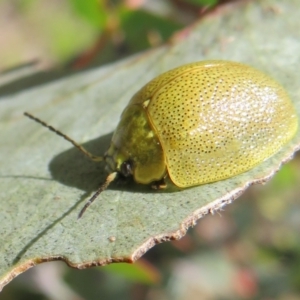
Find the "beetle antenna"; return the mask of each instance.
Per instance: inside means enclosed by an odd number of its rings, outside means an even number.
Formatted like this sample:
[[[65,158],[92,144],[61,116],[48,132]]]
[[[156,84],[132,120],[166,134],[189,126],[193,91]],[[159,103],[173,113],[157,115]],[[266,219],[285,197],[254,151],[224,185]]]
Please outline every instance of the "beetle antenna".
[[[86,210],[95,200],[99,195],[102,192],[107,188],[112,181],[114,181],[118,173],[116,172],[112,172],[114,173],[109,174],[106,179],[105,181],[98,189],[90,199],[89,199],[80,212],[78,216],[78,219],[80,219]]]
[[[40,119],[34,116],[27,112],[24,112],[24,115],[38,123],[47,128],[51,131],[62,137],[71,143],[77,148],[84,154],[94,161],[100,162],[98,161],[103,161],[103,157],[101,156],[96,156],[92,154],[79,144],[77,143],[72,139],[55,128],[53,126],[49,125]]]

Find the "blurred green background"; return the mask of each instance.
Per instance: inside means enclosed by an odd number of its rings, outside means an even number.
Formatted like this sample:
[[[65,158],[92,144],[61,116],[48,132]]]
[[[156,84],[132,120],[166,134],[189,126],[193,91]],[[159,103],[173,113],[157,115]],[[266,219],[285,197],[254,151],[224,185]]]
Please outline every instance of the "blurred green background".
[[[29,299],[71,299],[143,299],[147,300],[184,299],[190,300],[197,299],[228,300],[236,299],[293,300],[300,299],[300,206],[298,186],[300,182],[299,168],[300,160],[297,156],[293,161],[283,167],[281,171],[265,186],[253,186],[239,199],[218,213],[204,218],[181,240],[157,245],[147,253],[136,264],[116,264],[79,271],[69,268],[62,262],[44,263],[22,274],[5,287],[0,295],[0,299],[10,300]],[[198,20],[212,8],[226,1],[208,0],[150,0],[105,1],[93,0],[0,0],[0,72],[36,60],[36,68],[45,70],[62,69],[74,72],[104,64],[162,44],[169,39],[180,30]]]
[[[116,1],[94,0],[54,0],[50,1],[42,0],[0,0],[0,26],[1,30],[0,41],[1,46],[0,53],[0,71],[24,62],[38,59],[46,66],[68,66],[76,69],[108,62],[125,56],[160,44],[167,40],[175,31],[183,28],[197,19],[210,7],[217,4],[217,0],[152,1],[138,0]]]

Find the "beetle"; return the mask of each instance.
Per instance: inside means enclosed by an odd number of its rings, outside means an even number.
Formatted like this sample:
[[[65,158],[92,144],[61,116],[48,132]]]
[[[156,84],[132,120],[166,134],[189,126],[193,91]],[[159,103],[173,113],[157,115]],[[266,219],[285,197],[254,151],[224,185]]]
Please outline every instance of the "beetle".
[[[119,175],[126,177],[133,176],[135,182],[142,184],[152,184],[152,187],[158,189],[166,187],[164,179],[168,176],[173,184],[182,188],[204,184],[229,178],[249,170],[276,153],[294,136],[298,126],[298,122],[295,109],[287,93],[280,84],[260,71],[244,64],[230,61],[213,60],[192,63],[167,71],[150,81],[133,96],[124,110],[119,123],[113,135],[109,148],[103,156],[95,156],[64,134],[29,113],[24,114],[67,140],[94,161],[105,161],[109,175],[105,181],[88,201],[79,214],[79,218],[98,196]]]

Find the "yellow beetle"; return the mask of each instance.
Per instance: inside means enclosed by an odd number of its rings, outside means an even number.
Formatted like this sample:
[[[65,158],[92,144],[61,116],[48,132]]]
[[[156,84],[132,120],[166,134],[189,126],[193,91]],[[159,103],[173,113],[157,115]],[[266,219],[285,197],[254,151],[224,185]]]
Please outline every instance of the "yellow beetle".
[[[132,176],[137,183],[150,184],[156,188],[165,188],[164,179],[167,175],[175,185],[183,188],[226,179],[251,169],[274,154],[293,137],[297,129],[298,122],[295,110],[285,90],[274,80],[256,69],[240,63],[225,61],[204,61],[185,65],[169,71],[153,79],[134,95],[121,115],[121,119],[113,135],[110,147],[103,157],[94,156],[72,140],[57,130],[29,114],[25,114],[65,138],[95,161],[105,160],[110,174],[106,181],[86,204],[78,216],[81,217],[85,210],[119,173],[124,177]]]

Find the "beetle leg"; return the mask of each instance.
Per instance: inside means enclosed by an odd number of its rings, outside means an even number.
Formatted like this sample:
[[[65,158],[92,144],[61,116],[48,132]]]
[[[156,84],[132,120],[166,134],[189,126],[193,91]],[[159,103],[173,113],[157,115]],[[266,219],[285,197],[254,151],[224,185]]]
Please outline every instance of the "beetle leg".
[[[160,189],[164,189],[168,186],[167,185],[164,178],[163,178],[160,180],[156,181],[152,183],[151,188],[154,189],[158,190]]]

